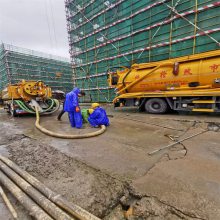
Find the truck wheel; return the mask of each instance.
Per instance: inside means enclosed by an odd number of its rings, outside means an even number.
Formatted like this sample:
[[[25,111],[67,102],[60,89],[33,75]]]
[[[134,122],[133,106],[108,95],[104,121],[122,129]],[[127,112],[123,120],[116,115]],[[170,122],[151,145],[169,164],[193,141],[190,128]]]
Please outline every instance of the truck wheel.
[[[162,99],[158,98],[152,98],[148,100],[147,100],[145,104],[145,108],[146,112],[154,114],[160,114],[164,113],[168,110],[168,106],[166,101]]]

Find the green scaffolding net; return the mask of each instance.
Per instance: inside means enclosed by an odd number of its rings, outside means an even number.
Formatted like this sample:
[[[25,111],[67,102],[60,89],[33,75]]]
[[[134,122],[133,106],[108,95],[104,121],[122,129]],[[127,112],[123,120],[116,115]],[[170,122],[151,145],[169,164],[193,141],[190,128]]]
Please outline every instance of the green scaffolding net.
[[[52,88],[52,90],[60,90],[66,92],[70,91],[73,87],[72,70],[71,65],[69,60],[65,58],[39,52],[10,45],[6,44],[2,44],[0,47],[0,90],[4,89],[7,85],[9,83],[13,84],[18,82],[23,79],[28,80],[40,80],[44,82]]]
[[[72,53],[71,60],[74,71],[74,78],[77,86],[88,91],[93,101],[104,102],[111,102],[115,95],[113,89],[108,87],[106,72],[108,68],[116,66],[129,66],[135,63],[151,62],[194,54],[212,50],[220,49],[219,45],[220,37],[220,5],[219,1],[209,0],[186,0],[182,1],[178,0],[142,0],[138,1],[134,0],[101,0],[97,1],[81,0],[67,0],[66,7],[70,48]]]

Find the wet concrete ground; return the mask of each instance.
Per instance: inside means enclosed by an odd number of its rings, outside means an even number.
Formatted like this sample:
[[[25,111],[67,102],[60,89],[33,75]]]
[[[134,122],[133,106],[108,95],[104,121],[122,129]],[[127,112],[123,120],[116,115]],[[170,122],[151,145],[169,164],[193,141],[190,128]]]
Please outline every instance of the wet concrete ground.
[[[125,219],[123,213],[129,214],[132,209],[133,213],[128,219],[220,219],[220,181],[219,174],[220,160],[219,133],[215,131],[208,131],[200,135],[150,156],[148,153],[172,143],[172,138],[180,140],[205,130],[209,124],[209,130],[219,130],[212,123],[220,123],[220,118],[216,115],[199,114],[189,115],[180,115],[172,113],[165,115],[152,115],[138,112],[134,109],[113,110],[111,106],[105,106],[110,117],[111,125],[104,134],[90,139],[76,140],[68,140],[53,138],[40,133],[34,126],[34,117],[26,117],[12,118],[1,111],[0,117],[1,123],[0,151],[47,185],[97,216],[107,219]],[[81,133],[95,131],[86,124],[82,130],[72,129],[69,125],[66,113],[60,122],[56,120],[56,115],[41,117],[41,124],[48,129],[62,133]],[[0,219],[10,219],[3,205],[0,201],[0,214]],[[121,209],[127,209],[131,207],[127,213]]]

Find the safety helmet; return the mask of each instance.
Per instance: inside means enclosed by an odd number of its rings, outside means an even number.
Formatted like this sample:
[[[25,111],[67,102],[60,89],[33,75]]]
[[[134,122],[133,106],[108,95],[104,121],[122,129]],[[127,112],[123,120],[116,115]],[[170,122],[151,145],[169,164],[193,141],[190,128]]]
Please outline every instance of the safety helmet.
[[[95,109],[95,108],[100,106],[99,103],[92,103],[91,107],[93,108],[91,109]]]
[[[94,111],[94,109],[90,109],[92,108],[88,109],[89,114],[92,114]]]

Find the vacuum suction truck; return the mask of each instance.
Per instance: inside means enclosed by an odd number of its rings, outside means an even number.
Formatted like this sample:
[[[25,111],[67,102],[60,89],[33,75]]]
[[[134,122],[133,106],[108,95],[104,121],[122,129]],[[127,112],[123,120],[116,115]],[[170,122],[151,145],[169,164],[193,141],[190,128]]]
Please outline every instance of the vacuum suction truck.
[[[52,99],[52,93],[51,88],[41,81],[30,81],[22,80],[19,82],[14,84],[10,84],[2,91],[1,98],[3,102],[4,107],[7,111],[9,113],[13,116],[15,116],[23,114],[36,114],[35,109],[37,105],[40,114],[51,114],[59,109],[59,101],[56,99]]]
[[[108,77],[109,86],[114,87],[117,95],[113,102],[115,107],[130,106],[137,106],[142,110],[144,110],[149,113],[158,114],[164,113],[171,109],[176,111],[209,112],[220,112],[220,50],[216,50],[208,52],[161,61],[148,63],[134,64],[130,67],[121,67],[114,71],[114,69],[109,70]]]

